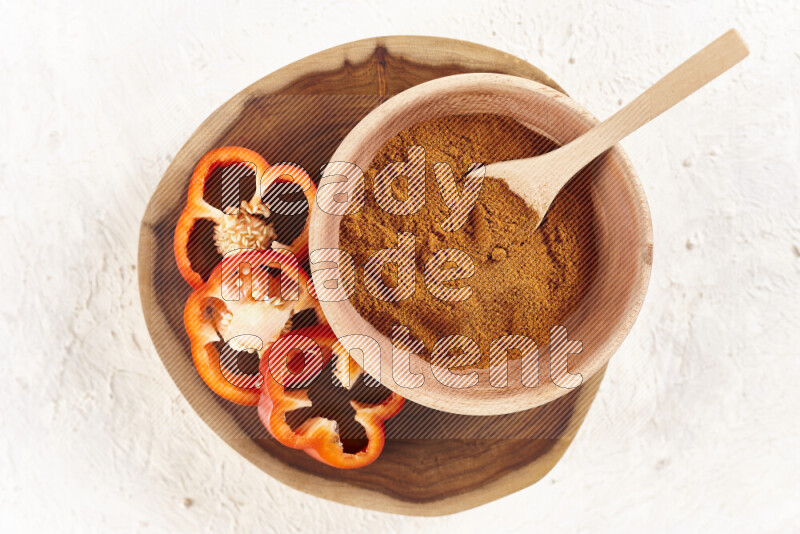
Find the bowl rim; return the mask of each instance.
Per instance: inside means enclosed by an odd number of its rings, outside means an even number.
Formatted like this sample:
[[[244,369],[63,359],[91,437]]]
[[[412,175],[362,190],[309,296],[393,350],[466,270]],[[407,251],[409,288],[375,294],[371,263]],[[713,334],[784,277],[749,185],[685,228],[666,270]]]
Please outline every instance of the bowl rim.
[[[497,415],[530,409],[556,399],[574,389],[562,387],[527,388],[520,394],[520,388],[506,388],[489,396],[475,395],[471,388],[461,389],[448,388],[436,380],[433,371],[436,366],[411,353],[395,348],[401,357],[417,363],[414,372],[423,372],[423,384],[418,387],[405,387],[397,383],[397,378],[393,375],[391,342],[356,311],[348,299],[335,302],[321,300],[322,309],[337,336],[346,339],[353,334],[371,337],[379,343],[379,354],[363,354],[364,360],[359,362],[366,371],[389,389],[415,402],[437,410],[468,415]],[[575,138],[600,121],[567,95],[532,80],[515,76],[489,73],[469,73],[448,76],[422,83],[392,97],[370,112],[348,134],[331,157],[331,162],[355,162],[364,143],[382,127],[396,119],[402,111],[413,114],[413,106],[420,106],[428,99],[474,91],[479,94],[506,89],[517,91],[518,96],[529,95],[550,100],[582,121]],[[653,240],[651,216],[643,188],[629,159],[620,146],[616,145],[608,153],[611,158],[615,158],[624,172],[625,181],[639,211],[638,222],[643,243],[642,262],[644,267],[637,283],[630,284],[632,299],[616,328],[592,355],[588,364],[580,369],[584,382],[602,369],[630,331],[641,309],[651,273]],[[324,211],[317,203],[311,213],[309,244],[311,251],[338,248],[341,217]],[[323,174],[319,189],[336,182],[337,175]],[[317,287],[322,283],[318,274],[328,269],[316,269],[312,262],[311,274]],[[477,369],[478,380],[489,381],[489,369]],[[363,348],[352,341],[346,341],[345,348]],[[399,128],[393,133],[380,135],[389,139],[404,128]],[[508,361],[510,378],[515,361]],[[553,138],[535,128],[536,132]],[[382,146],[385,140],[376,144]]]

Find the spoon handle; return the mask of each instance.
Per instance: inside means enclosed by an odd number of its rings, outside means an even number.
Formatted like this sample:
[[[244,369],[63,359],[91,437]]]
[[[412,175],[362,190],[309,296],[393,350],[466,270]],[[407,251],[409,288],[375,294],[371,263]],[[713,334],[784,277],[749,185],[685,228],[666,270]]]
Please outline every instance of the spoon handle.
[[[561,149],[570,154],[566,160],[571,162],[564,177],[565,181],[589,163],[596,157],[616,144],[622,139],[693,93],[745,58],[749,53],[746,45],[736,30],[731,29],[681,64],[612,116]]]

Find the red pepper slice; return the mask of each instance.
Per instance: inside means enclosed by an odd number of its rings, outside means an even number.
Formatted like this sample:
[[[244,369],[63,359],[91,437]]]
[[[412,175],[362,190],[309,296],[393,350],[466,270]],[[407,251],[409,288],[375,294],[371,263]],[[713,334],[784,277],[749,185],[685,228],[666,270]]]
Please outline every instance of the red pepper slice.
[[[203,284],[202,276],[193,269],[188,257],[188,242],[192,228],[198,219],[208,219],[215,223],[215,239],[217,247],[223,255],[234,249],[268,249],[275,237],[272,227],[259,217],[269,215],[269,208],[262,203],[261,195],[274,182],[291,182],[301,187],[311,209],[314,203],[316,188],[307,173],[300,167],[290,164],[269,165],[258,153],[242,147],[228,146],[209,151],[198,163],[190,180],[187,197],[187,203],[177,223],[174,239],[174,251],[178,267],[183,278],[195,289]],[[256,190],[252,199],[238,207],[222,211],[208,204],[203,197],[205,182],[216,169],[236,164],[244,164],[252,167],[256,175]],[[288,248],[302,263],[308,255],[309,216],[301,233]]]
[[[272,347],[280,354],[262,358],[260,368],[263,379],[258,411],[263,424],[277,441],[289,447],[302,450],[312,457],[328,465],[343,469],[350,469],[363,467],[375,461],[382,452],[385,442],[385,422],[400,411],[404,403],[404,398],[392,392],[379,404],[369,404],[351,400],[350,404],[355,410],[355,420],[364,428],[368,442],[364,449],[355,453],[345,453],[334,421],[321,417],[315,417],[307,420],[294,431],[286,421],[287,412],[310,406],[312,402],[306,390],[287,390],[287,370],[270,367],[272,362],[286,357],[285,352],[292,348],[290,343],[281,346],[277,343]],[[326,328],[313,336],[314,341],[329,352],[335,352],[338,358],[350,358],[330,329]],[[356,365],[351,360],[350,365]]]
[[[319,304],[312,296],[313,284],[292,254],[284,251],[262,250],[258,251],[244,251],[229,255],[214,269],[208,280],[192,292],[187,301],[184,312],[184,325],[190,340],[193,361],[202,379],[214,392],[230,401],[245,405],[257,405],[260,391],[255,385],[245,387],[236,384],[255,382],[254,376],[223,370],[220,364],[220,355],[214,344],[225,340],[231,347],[258,352],[262,356],[279,337],[287,332],[293,314],[305,309],[315,309],[319,322],[326,323]],[[309,379],[314,367],[319,373],[325,361],[292,378],[295,382]],[[281,267],[280,296],[276,291],[276,276],[267,269],[277,265]]]

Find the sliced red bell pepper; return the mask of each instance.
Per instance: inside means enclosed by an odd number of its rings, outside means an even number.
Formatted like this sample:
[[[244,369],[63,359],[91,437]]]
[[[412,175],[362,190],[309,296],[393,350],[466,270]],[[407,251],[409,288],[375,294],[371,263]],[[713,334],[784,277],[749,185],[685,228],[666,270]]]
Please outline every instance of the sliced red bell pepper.
[[[404,398],[392,392],[379,404],[370,404],[351,400],[350,404],[355,411],[355,420],[365,429],[367,444],[363,449],[355,453],[345,453],[337,428],[336,422],[327,418],[316,417],[309,419],[293,430],[286,420],[287,412],[313,405],[306,390],[289,389],[286,378],[290,371],[283,367],[276,369],[271,365],[274,360],[281,361],[287,357],[285,353],[293,348],[291,343],[280,344],[276,343],[273,347],[279,354],[262,358],[260,367],[263,380],[258,408],[260,418],[271,435],[282,444],[292,448],[301,449],[314,458],[330,466],[345,469],[364,467],[375,461],[382,452],[385,442],[385,422],[399,412],[404,403]],[[327,326],[325,330],[313,335],[314,341],[327,351],[335,353],[338,359],[350,357]],[[351,366],[356,364],[350,359]]]
[[[273,182],[290,182],[300,186],[308,202],[309,210],[313,207],[316,189],[308,174],[300,167],[290,164],[269,165],[258,153],[242,147],[228,146],[209,151],[198,163],[190,180],[186,205],[177,223],[174,238],[174,252],[179,270],[184,279],[195,289],[204,283],[201,275],[193,269],[188,256],[188,247],[191,231],[198,219],[208,219],[215,223],[214,239],[218,250],[223,255],[235,249],[269,249],[276,237],[273,227],[261,218],[270,216],[270,208],[262,203],[262,195]],[[207,203],[203,198],[205,182],[216,169],[237,164],[249,165],[256,172],[256,193],[249,202],[242,201],[241,206],[220,210]],[[287,247],[277,247],[289,249],[302,263],[308,255],[309,216],[300,235]]]
[[[202,379],[217,394],[233,402],[245,405],[257,405],[260,391],[254,384],[250,387],[240,386],[244,382],[254,382],[254,377],[224,369],[220,364],[220,355],[214,344],[224,340],[231,348],[258,352],[261,357],[279,337],[289,330],[293,314],[305,309],[314,309],[320,322],[326,323],[319,304],[309,293],[312,282],[293,255],[285,251],[263,250],[259,251],[244,251],[229,255],[214,269],[208,280],[196,289],[188,298],[184,312],[184,325],[190,340],[193,361]],[[310,366],[300,374],[289,378],[295,381],[303,381],[311,378],[311,373],[320,371],[325,361],[318,365]],[[279,265],[281,269],[280,282],[280,295],[277,294],[277,277],[267,269]]]

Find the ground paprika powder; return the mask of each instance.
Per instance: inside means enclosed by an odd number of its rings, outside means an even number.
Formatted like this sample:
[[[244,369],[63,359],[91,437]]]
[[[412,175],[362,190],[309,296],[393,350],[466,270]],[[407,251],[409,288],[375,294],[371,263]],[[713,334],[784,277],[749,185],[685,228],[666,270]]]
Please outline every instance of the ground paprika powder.
[[[484,114],[443,117],[401,131],[378,152],[365,173],[365,205],[359,212],[344,217],[340,231],[340,248],[352,255],[356,265],[356,283],[351,302],[357,311],[381,332],[390,337],[393,324],[408,327],[412,335],[424,343],[426,360],[437,340],[456,333],[475,340],[483,355],[476,367],[488,367],[490,342],[506,334],[526,335],[542,347],[547,347],[550,331],[586,296],[592,280],[592,266],[596,257],[594,212],[587,182],[590,177],[584,170],[560,193],[538,230],[533,210],[500,179],[488,176],[465,225],[453,233],[444,231],[440,224],[449,214],[434,177],[433,166],[437,163],[449,163],[458,183],[473,162],[484,163],[535,156],[557,148],[556,143],[509,118]],[[411,232],[416,238],[416,287],[411,298],[396,302],[381,301],[368,292],[363,282],[363,267],[370,255],[378,250],[396,246],[398,232]],[[425,148],[426,169],[426,205],[414,215],[392,215],[377,205],[372,191],[375,175],[392,162],[405,161],[412,145]],[[425,288],[423,271],[426,261],[436,252],[449,247],[467,252],[476,266],[473,277],[454,282],[455,286],[469,284],[473,294],[463,302],[448,302],[440,300]],[[392,185],[392,194],[399,200],[405,200],[407,183],[401,175]],[[390,263],[384,271],[385,282],[391,287],[396,271]]]

